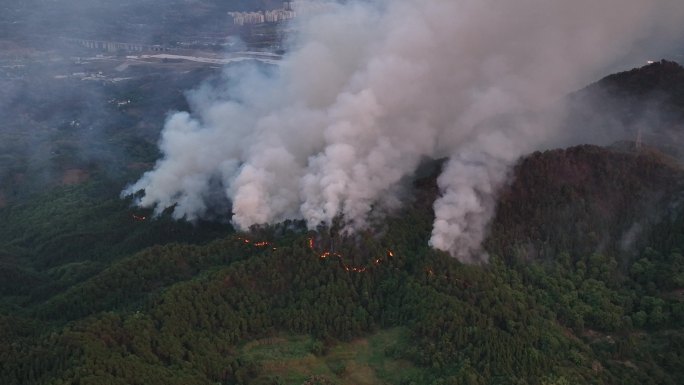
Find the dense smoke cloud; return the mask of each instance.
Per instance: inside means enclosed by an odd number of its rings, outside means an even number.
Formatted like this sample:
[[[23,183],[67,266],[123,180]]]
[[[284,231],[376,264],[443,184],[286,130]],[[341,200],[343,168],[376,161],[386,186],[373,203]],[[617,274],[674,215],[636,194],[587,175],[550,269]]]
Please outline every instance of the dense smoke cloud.
[[[545,110],[568,92],[577,88],[648,33],[659,20],[682,20],[684,5],[669,0],[578,0],[574,1],[520,0],[502,2],[493,0],[391,0],[347,3],[331,12],[302,22],[290,52],[276,70],[229,67],[226,88],[204,87],[192,94],[193,114],[178,112],[169,118],[159,143],[164,156],[153,169],[125,191],[125,195],[145,190],[138,204],[160,210],[175,205],[174,216],[193,219],[206,213],[211,182],[219,179],[233,205],[233,221],[239,228],[302,217],[312,229],[341,215],[348,231],[367,227],[369,215],[395,199],[399,180],[413,173],[423,157],[450,158],[438,181],[442,195],[434,204],[436,219],[430,244],[465,261],[483,259],[477,252],[494,208],[494,195],[507,176],[508,166],[522,154],[553,141],[555,135],[553,114],[531,116],[526,112]]]

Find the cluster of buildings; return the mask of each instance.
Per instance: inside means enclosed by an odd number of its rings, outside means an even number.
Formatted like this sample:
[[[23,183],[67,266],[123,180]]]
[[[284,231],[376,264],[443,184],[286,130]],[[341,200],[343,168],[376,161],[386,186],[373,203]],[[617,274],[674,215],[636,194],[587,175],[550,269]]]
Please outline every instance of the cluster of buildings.
[[[263,12],[230,12],[228,13],[233,19],[233,24],[241,26],[247,24],[259,24],[265,22],[265,17]]]
[[[264,11],[248,12],[231,12],[227,13],[233,18],[233,23],[236,25],[257,24],[278,22],[292,19],[297,16],[292,7],[292,2],[286,1],[282,4],[284,8]]]
[[[289,20],[296,17],[297,13],[304,14],[308,14],[327,11],[332,5],[327,2],[320,2],[309,0],[299,0],[297,1],[285,1],[282,8],[273,10],[249,12],[231,12],[227,13],[233,18],[233,23],[240,26],[245,25],[252,24],[271,23]]]
[[[296,15],[295,11],[283,9],[277,9],[275,10],[248,12],[229,12],[228,14],[233,18],[233,22],[235,25],[258,24],[269,22],[276,22],[288,20],[294,18]]]
[[[84,48],[97,50],[111,52],[125,51],[130,52],[134,52],[153,51],[157,52],[166,51],[167,49],[159,45],[148,45],[133,43],[102,41],[79,39],[69,39],[65,38],[62,40],[75,43]]]

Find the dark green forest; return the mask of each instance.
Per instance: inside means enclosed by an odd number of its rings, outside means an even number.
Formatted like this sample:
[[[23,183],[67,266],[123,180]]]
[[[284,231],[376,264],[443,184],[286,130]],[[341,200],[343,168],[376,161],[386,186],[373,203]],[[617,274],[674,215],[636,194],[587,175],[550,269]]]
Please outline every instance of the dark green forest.
[[[484,246],[490,261],[470,266],[427,246],[433,220],[432,204],[438,193],[436,179],[441,163],[432,160],[427,175],[412,182],[410,201],[372,230],[346,238],[333,227],[310,231],[295,221],[236,234],[228,223],[172,221],[167,214],[156,218],[118,197],[126,176],[94,171],[86,181],[15,194],[0,209],[0,384],[421,384],[679,384],[684,374],[684,169],[678,156],[655,143],[637,148],[632,142],[603,147],[585,145],[534,153],[519,160],[503,188]],[[626,82],[621,91],[651,87],[650,81]],[[662,71],[684,71],[658,62]],[[670,102],[671,112],[681,106]]]

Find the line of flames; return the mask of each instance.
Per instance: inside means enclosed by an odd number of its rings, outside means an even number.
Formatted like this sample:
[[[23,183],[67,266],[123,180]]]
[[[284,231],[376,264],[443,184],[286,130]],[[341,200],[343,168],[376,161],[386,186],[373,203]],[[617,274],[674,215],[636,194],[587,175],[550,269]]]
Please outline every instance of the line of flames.
[[[362,273],[366,272],[368,268],[365,266],[360,266],[348,265],[343,262],[344,257],[340,254],[329,251],[325,251],[318,257],[321,259],[326,259],[330,257],[336,257],[340,262],[342,266],[347,272]],[[272,246],[272,242],[264,241],[254,242],[246,238],[241,237],[237,237],[237,239],[245,244],[249,244],[255,247],[263,248],[268,247],[272,247],[272,250],[277,250],[277,248]],[[311,250],[314,250],[314,239],[309,237],[308,241],[308,245]],[[383,262],[383,258],[378,258],[373,261],[374,265],[379,265]],[[387,257],[394,257],[394,253],[390,250],[387,250]]]
[[[271,250],[277,250],[277,248],[273,246],[271,242],[266,241],[252,242],[251,240],[244,238],[240,237],[236,238],[246,244],[251,244],[252,246],[261,248],[270,247],[273,249]]]
[[[364,273],[369,269],[365,266],[360,266],[348,265],[343,262],[343,256],[338,253],[329,251],[325,251],[318,257],[323,260],[332,257],[339,259],[341,265],[347,272],[360,273]],[[272,247],[272,250],[277,250],[277,248],[272,246],[272,242],[264,241],[254,242],[246,238],[238,237],[237,239],[246,244],[250,244],[255,247],[261,248]],[[308,238],[308,245],[311,250],[314,251],[315,246],[313,238]],[[424,270],[431,277],[435,276],[434,270],[430,267],[429,267]],[[374,265],[379,265],[383,262],[383,258],[378,258],[373,261]],[[388,249],[387,252],[387,257],[394,257],[393,251]],[[467,285],[470,286],[468,283],[458,279],[454,279]],[[143,220],[146,218],[142,216]]]
[[[337,257],[345,271],[358,273],[362,273],[367,271],[367,266],[356,266],[344,264],[343,259],[344,257],[340,254],[329,251],[325,251],[318,257],[321,259],[326,259],[330,257]],[[314,251],[314,241],[312,237],[308,239],[309,248]],[[382,258],[378,258],[373,261],[374,265],[378,265],[382,263]],[[387,250],[387,257],[394,257],[394,253],[390,250]]]

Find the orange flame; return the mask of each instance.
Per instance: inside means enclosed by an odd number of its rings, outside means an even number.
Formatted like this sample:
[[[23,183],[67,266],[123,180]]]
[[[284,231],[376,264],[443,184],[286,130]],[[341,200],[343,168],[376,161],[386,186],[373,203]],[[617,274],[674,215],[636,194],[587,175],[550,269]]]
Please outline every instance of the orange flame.
[[[250,240],[246,238],[241,237],[237,237],[237,239],[245,244],[251,244],[255,247],[265,248],[266,247],[272,247],[272,250],[277,250],[277,248],[273,247],[272,243],[267,241],[253,242]]]
[[[326,259],[330,257],[334,257],[338,258],[341,266],[345,271],[350,272],[359,273],[363,273],[368,271],[368,266],[357,266],[347,265],[343,263],[344,257],[340,254],[335,252],[329,251],[325,251],[317,256],[322,260]],[[315,238],[311,237],[307,239],[308,246],[311,250],[315,250],[315,244],[314,239]],[[383,257],[380,257],[371,261],[374,265],[379,265],[383,263]],[[395,257],[393,250],[387,249],[386,257]]]
[[[147,219],[146,216],[140,216],[133,214],[132,213],[132,218],[136,221],[145,221]]]

